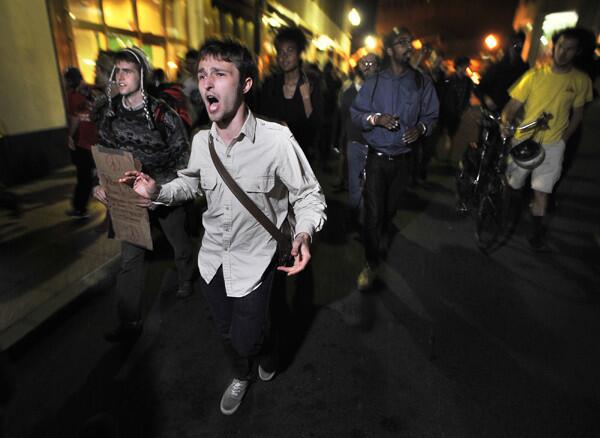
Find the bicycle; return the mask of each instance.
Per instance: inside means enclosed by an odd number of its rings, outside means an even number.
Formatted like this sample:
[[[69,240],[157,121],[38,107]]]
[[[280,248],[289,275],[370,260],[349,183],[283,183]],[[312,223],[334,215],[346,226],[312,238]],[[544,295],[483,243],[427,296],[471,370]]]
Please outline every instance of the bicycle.
[[[544,112],[535,120],[519,127],[509,126],[503,134],[500,117],[482,107],[479,137],[478,143],[471,143],[460,161],[456,179],[460,210],[475,213],[475,235],[478,248],[488,254],[495,246],[504,242],[513,223],[511,219],[511,191],[506,175],[507,159],[510,154],[520,165],[536,167],[543,159],[543,148],[531,139],[538,130],[547,128],[547,122],[552,116]],[[533,129],[533,133],[528,139],[516,145],[510,145],[515,131],[525,132]]]

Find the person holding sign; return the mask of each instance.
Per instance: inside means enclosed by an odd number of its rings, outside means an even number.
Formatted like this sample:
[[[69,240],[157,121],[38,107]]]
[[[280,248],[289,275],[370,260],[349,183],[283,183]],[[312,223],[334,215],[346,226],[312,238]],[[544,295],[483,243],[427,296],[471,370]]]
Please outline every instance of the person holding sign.
[[[150,78],[151,68],[143,51],[135,47],[123,49],[115,55],[115,63],[107,89],[105,104],[97,107],[99,146],[130,152],[141,164],[142,170],[163,184],[177,176],[177,170],[185,167],[189,157],[189,143],[184,125],[177,113],[165,103],[147,94],[144,87]],[[122,239],[120,272],[117,277],[118,309],[119,322],[115,329],[104,336],[110,342],[119,342],[133,340],[138,337],[142,329],[142,316],[141,307],[144,285],[146,249]],[[185,224],[186,215],[184,205],[160,206],[150,211],[150,222],[159,225],[173,248],[179,283],[178,296],[183,298],[192,292],[192,280],[194,272],[193,245]],[[104,187],[98,184],[93,191],[94,197],[110,207],[110,200]],[[118,95],[112,98],[114,85],[118,90]]]
[[[274,350],[266,347],[270,332],[269,303],[276,271],[294,275],[304,270],[310,260],[312,235],[321,229],[326,219],[324,194],[301,148],[287,127],[255,117],[244,101],[252,87],[256,73],[256,65],[248,49],[236,42],[227,40],[208,40],[200,49],[198,75],[199,89],[213,124],[209,130],[200,131],[193,139],[191,156],[187,168],[178,172],[178,177],[164,185],[142,172],[128,171],[121,182],[133,183],[133,188],[142,197],[139,205],[174,204],[194,198],[202,191],[207,201],[207,210],[203,216],[204,234],[199,256],[201,284],[219,333],[223,340],[233,368],[233,379],[221,397],[220,410],[225,415],[233,414],[238,408],[251,381],[257,377],[264,381],[272,379],[276,370]],[[223,177],[218,163],[222,164],[235,182],[268,219],[279,228],[287,218],[290,207],[296,219],[290,253],[294,259],[293,266],[279,266],[276,255],[277,241],[273,236],[243,204]]]

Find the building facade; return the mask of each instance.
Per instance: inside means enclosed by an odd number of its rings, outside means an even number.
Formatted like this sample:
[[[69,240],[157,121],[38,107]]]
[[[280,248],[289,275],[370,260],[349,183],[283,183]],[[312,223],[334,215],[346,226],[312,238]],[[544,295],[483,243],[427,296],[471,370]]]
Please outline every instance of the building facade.
[[[296,25],[303,29],[311,43],[306,55],[308,60],[322,64],[328,60],[345,70],[350,50],[349,24],[345,18],[351,7],[351,0],[66,0],[12,0],[3,3],[0,18],[0,47],[5,63],[1,72],[0,143],[0,181],[9,185],[32,179],[70,161],[66,147],[66,117],[61,74],[68,66],[78,66],[87,82],[94,83],[95,61],[99,50],[115,50],[132,45],[142,47],[154,68],[162,68],[171,80],[176,79],[182,66],[181,60],[189,48],[197,48],[207,38],[213,36],[231,36],[243,42],[257,55],[261,71],[267,71],[274,57],[273,36],[280,26]]]
[[[600,42],[600,3],[596,0],[520,0],[516,10],[513,25],[514,30],[524,30],[527,35],[526,43],[524,49],[524,55],[531,65],[545,61],[550,55],[552,34],[556,31],[571,26],[581,26],[591,31],[597,36],[597,42]]]

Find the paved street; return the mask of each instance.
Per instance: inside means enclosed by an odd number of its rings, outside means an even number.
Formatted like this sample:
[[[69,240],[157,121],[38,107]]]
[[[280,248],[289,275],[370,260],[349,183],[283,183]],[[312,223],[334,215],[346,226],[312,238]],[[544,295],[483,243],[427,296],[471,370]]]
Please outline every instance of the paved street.
[[[236,415],[225,418],[217,406],[230,377],[222,349],[199,290],[184,302],[174,299],[176,280],[168,244],[159,245],[148,268],[148,316],[142,337],[133,348],[113,347],[101,338],[114,319],[114,272],[109,269],[70,304],[0,356],[5,383],[0,381],[0,437],[141,437],[145,438],[216,437],[474,437],[600,437],[600,342],[600,293],[599,280],[600,248],[594,238],[600,230],[600,154],[596,141],[600,136],[600,109],[597,101],[587,112],[582,141],[575,163],[558,189],[557,207],[550,221],[549,253],[534,253],[527,244],[528,220],[524,217],[509,242],[488,256],[475,246],[472,220],[455,215],[453,175],[446,166],[434,161],[427,186],[413,189],[406,195],[382,278],[371,293],[358,293],[354,283],[363,261],[359,237],[343,230],[345,193],[334,192],[335,175],[324,173],[320,176],[327,193],[329,222],[317,240],[311,269],[300,278],[288,281],[278,303],[283,343],[281,370],[273,381],[254,383]],[[101,211],[95,211],[93,233],[101,233]],[[70,188],[67,184],[56,207],[63,210]],[[36,232],[18,248],[45,238]],[[26,269],[25,256],[15,269]],[[3,253],[11,240],[4,235]],[[64,265],[74,265],[77,260],[65,259]],[[37,257],[32,278],[41,263]]]

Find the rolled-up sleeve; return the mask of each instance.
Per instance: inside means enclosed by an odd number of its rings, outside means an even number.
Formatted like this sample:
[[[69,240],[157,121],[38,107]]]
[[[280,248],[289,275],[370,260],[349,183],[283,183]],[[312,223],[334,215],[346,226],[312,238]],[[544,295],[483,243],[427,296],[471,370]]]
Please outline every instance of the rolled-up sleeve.
[[[287,142],[282,145],[282,151],[279,155],[278,176],[289,191],[289,201],[292,206],[296,222],[295,229],[295,235],[305,231],[312,239],[313,234],[321,230],[326,221],[326,203],[323,191],[314,174],[303,152],[294,137],[290,136]]]
[[[201,194],[199,189],[200,185],[200,163],[198,151],[199,149],[199,140],[195,137],[187,167],[177,172],[177,178],[161,186],[161,189],[155,201],[157,204],[176,205],[195,198]]]

